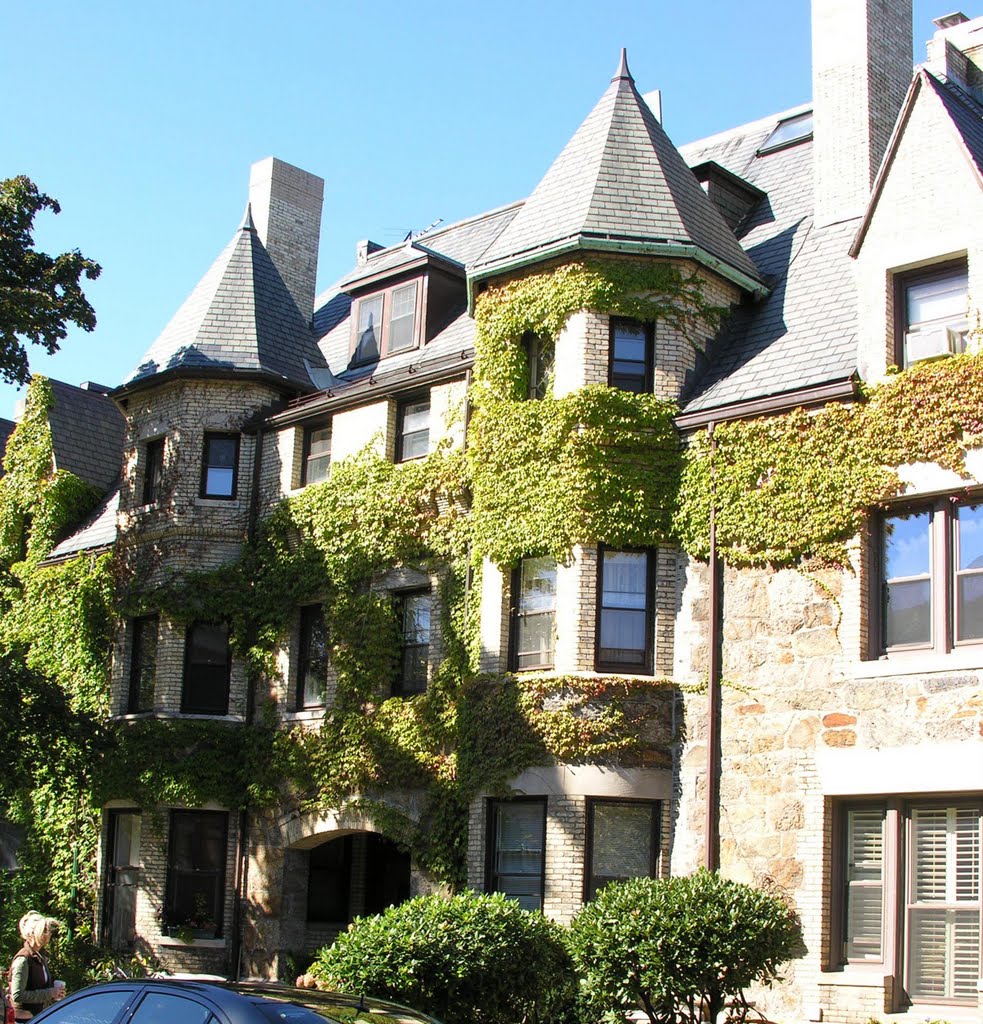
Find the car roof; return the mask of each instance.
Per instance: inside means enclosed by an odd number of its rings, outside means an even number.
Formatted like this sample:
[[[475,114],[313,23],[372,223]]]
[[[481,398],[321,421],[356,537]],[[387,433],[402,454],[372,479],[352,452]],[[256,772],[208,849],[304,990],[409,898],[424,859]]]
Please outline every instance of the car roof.
[[[205,998],[222,1011],[234,1022],[241,1018],[244,1003],[290,1003],[306,1007],[330,1018],[350,1024],[354,1021],[375,1022],[386,1020],[399,1024],[440,1024],[435,1019],[417,1010],[388,1001],[347,993],[298,988],[278,983],[261,981],[233,982],[179,978],[133,978],[107,981],[82,988],[69,999],[102,991],[125,990],[150,990],[197,995]]]

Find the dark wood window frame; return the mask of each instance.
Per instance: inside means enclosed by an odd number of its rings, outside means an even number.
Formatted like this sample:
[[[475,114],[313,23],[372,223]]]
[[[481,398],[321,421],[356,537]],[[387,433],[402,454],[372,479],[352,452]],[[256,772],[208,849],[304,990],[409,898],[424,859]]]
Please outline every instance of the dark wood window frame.
[[[423,301],[424,281],[419,278],[394,283],[376,291],[358,297],[353,303],[352,330],[350,345],[351,366],[369,365],[379,359],[420,348],[423,340]],[[395,293],[410,287],[414,287],[414,320],[412,334],[412,343],[396,349],[392,349],[392,317]],[[376,342],[378,346],[378,355],[359,356],[360,341],[359,328],[360,311],[363,303],[370,302],[382,298],[381,323],[376,333]]]
[[[656,560],[655,551],[651,549],[625,548],[614,548],[602,544],[598,546],[597,557],[595,624],[595,671],[608,673],[612,672],[631,675],[650,675],[654,674],[655,616],[655,588]],[[603,609],[603,579],[604,557],[607,552],[618,554],[644,554],[646,559],[645,624],[645,648],[643,665],[637,668],[622,663],[604,662],[601,658],[601,630]]]
[[[551,644],[549,660],[534,664],[518,665],[520,653],[518,647],[520,625],[523,620],[540,616],[549,616],[551,621],[551,630],[555,632],[556,624],[556,607],[554,594],[554,608],[549,612],[522,613],[520,604],[521,598],[521,577],[523,565],[529,558],[523,558],[511,573],[510,592],[511,598],[508,658],[511,671],[546,671],[553,668],[555,659],[555,641]]]
[[[184,670],[182,684],[181,713],[195,715],[212,715],[221,716],[228,715],[231,678],[231,648],[228,642],[228,627],[223,624],[196,621],[189,626],[186,632],[185,641]],[[224,629],[226,637],[226,657],[224,669],[224,705],[218,701],[210,705],[193,701],[195,687],[193,655],[193,633],[200,628]]]
[[[238,482],[238,469],[241,441],[241,434],[233,432],[207,431],[203,434],[202,463],[199,495],[202,499],[215,500],[235,500],[237,496]],[[221,441],[234,440],[234,452],[232,466],[231,493],[227,494],[208,492],[208,473],[213,464],[209,461],[211,441]]]
[[[497,847],[496,838],[499,809],[504,806],[512,806],[520,804],[532,804],[541,806],[543,841],[538,873],[540,910],[545,901],[546,887],[547,808],[547,799],[544,795],[507,799],[489,798],[486,803],[486,846],[485,885],[488,892],[506,891],[498,887],[498,878],[511,873],[496,871],[496,861]],[[521,877],[533,877],[530,873]]]
[[[828,969],[835,971],[855,965],[898,978],[894,993],[894,1004],[887,1012],[898,1012],[922,1005],[975,1005],[975,994],[961,998],[932,996],[913,1000],[905,988],[909,983],[909,930],[907,917],[913,902],[910,891],[913,849],[912,820],[917,811],[944,808],[971,809],[983,820],[983,802],[978,795],[954,794],[901,795],[839,798],[832,801],[832,825],[830,855],[831,898],[829,925]],[[849,814],[856,811],[877,813],[882,816],[880,953],[870,957],[848,957],[849,878],[848,859],[849,836],[847,822]],[[983,880],[977,877],[978,890]]]
[[[146,441],[143,448],[144,456],[142,496],[142,505],[153,505],[159,502],[162,494],[165,447],[165,437],[161,436]]]
[[[411,590],[401,591],[394,593],[401,637],[400,652],[400,662],[397,677],[393,683],[392,692],[393,696],[410,696],[425,692],[429,679],[429,655],[432,638],[433,600],[433,591],[429,588],[418,588]],[[408,641],[406,635],[404,617],[407,600],[426,597],[430,605],[426,643]],[[424,680],[407,680],[407,666],[410,652],[426,651]]]
[[[909,326],[907,319],[907,291],[911,286],[958,276],[966,277],[968,286],[968,266],[966,256],[919,268],[895,273],[893,279],[894,362],[898,366],[904,368],[907,364],[906,349],[906,336]]]
[[[530,400],[541,400],[551,393],[555,369],[555,343],[552,338],[527,331],[521,338],[527,361],[528,383],[526,397]]]
[[[612,805],[635,805],[649,807],[651,814],[650,849],[649,867],[647,877],[657,877],[660,858],[663,804],[661,800],[637,798],[599,797],[588,797],[586,803],[586,832],[583,887],[583,898],[585,902],[593,898],[599,885],[595,885],[595,877],[592,872],[595,841],[595,814],[597,806]]]
[[[212,898],[208,910],[211,914],[214,927],[214,937],[221,937],[223,932],[226,863],[228,856],[228,813],[219,811],[185,810],[171,810],[167,859],[167,889],[165,894],[164,915],[166,924],[180,926],[186,924],[180,918],[178,891],[183,880],[196,878],[210,880]],[[179,828],[188,827],[192,835],[198,834],[203,824],[220,825],[220,819],[225,841],[221,850],[218,865],[205,868],[179,868],[175,863],[175,838]]]
[[[424,395],[418,395],[400,400],[397,410],[397,431],[395,451],[395,462],[412,461],[416,459],[426,457],[430,449],[429,439],[432,413],[431,397],[428,393]],[[408,409],[413,406],[419,406],[425,403],[427,407],[427,451],[419,454],[405,455],[405,441],[406,437],[405,428],[405,419]],[[413,435],[422,434],[422,431],[414,431]]]
[[[330,470],[331,456],[331,443],[333,442],[332,421],[322,422],[304,426],[300,480],[301,486],[306,486],[311,483],[326,479]],[[313,436],[315,432],[327,430],[329,435],[329,447],[327,452],[312,456],[314,460],[327,458],[325,475],[317,481],[311,481],[310,465],[313,460],[311,455]]]
[[[300,610],[299,639],[296,692],[295,697],[297,710],[320,709],[326,707],[326,690],[328,663],[327,653],[323,658],[311,656],[312,631],[319,619],[327,642],[327,629],[324,620],[324,607],[320,604],[302,606]],[[315,668],[322,686],[320,699],[316,701],[308,700],[306,683],[308,672]]]
[[[609,321],[608,383],[612,387],[620,387],[615,382],[615,335],[618,327],[629,327],[633,330],[641,329],[644,336],[645,351],[644,366],[644,379],[641,387],[636,391],[632,389],[624,389],[636,393],[652,393],[654,386],[654,323],[641,321],[623,317],[611,317]]]
[[[156,662],[160,619],[157,614],[133,618],[131,625],[130,665],[127,713],[134,714],[153,710],[153,697],[151,693],[149,704],[145,701],[143,668],[149,660],[149,648],[152,648],[154,666]]]
[[[975,492],[967,496],[947,495],[896,504],[882,511],[876,516],[871,533],[871,578],[868,590],[870,633],[869,658],[876,659],[881,657],[898,658],[920,654],[947,654],[959,648],[983,646],[983,638],[956,639],[956,580],[959,572],[957,563],[958,545],[956,537],[957,510],[961,507],[977,507],[983,504],[983,493]],[[929,513],[931,638],[929,642],[888,647],[886,643],[886,613],[887,583],[884,553],[885,521],[894,517],[921,512]]]

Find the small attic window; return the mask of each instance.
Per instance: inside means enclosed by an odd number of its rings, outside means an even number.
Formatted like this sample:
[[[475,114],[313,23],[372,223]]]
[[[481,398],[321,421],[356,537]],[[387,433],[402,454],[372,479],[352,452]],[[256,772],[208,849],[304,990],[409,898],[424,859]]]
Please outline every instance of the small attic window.
[[[813,129],[813,111],[808,111],[801,114],[781,120],[762,145],[757,151],[759,155],[790,146],[806,140],[812,137]]]

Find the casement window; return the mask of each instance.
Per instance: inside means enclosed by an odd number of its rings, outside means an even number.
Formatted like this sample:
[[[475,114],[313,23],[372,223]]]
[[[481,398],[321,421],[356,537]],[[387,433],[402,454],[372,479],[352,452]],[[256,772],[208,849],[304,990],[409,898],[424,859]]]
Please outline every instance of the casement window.
[[[879,524],[879,585],[880,641],[873,653],[924,650],[945,652],[957,646],[983,642],[983,502],[964,502],[951,497],[881,516]]]
[[[239,448],[239,435],[226,433],[206,433],[204,437],[201,488],[200,494],[202,498],[223,499],[232,499],[236,498]]]
[[[139,713],[153,710],[159,624],[159,616],[144,616],[133,619],[132,624],[130,669],[127,713]]]
[[[184,672],[181,711],[188,714],[228,715],[231,654],[228,629],[225,625],[196,622],[188,630],[186,635]]]
[[[652,609],[653,591],[652,557],[649,552],[611,550],[602,546],[599,550],[598,567],[598,619],[596,633],[596,670],[601,671],[647,674],[652,673],[653,621]]]
[[[546,798],[489,801],[489,823],[487,881],[487,890],[502,892],[518,901],[523,908],[529,910],[542,910],[545,889]]]
[[[228,842],[228,815],[223,812],[201,811],[171,811],[167,860],[168,875],[165,902],[165,921],[168,926],[189,927],[201,937],[220,937],[222,933],[225,871]]]
[[[634,393],[650,393],[653,388],[654,337],[652,325],[621,318],[611,318],[609,333],[609,386]]]
[[[402,638],[399,673],[393,689],[394,695],[403,696],[425,692],[428,683],[432,598],[430,591],[419,591],[400,594],[397,598],[397,611]]]
[[[301,486],[322,482],[328,478],[331,459],[332,431],[331,424],[307,427],[304,432],[303,455],[301,473]]]
[[[903,367],[922,361],[965,352],[968,327],[968,277],[966,260],[958,260],[910,273],[898,274],[895,278],[896,343],[896,361]]]
[[[164,451],[165,439],[161,437],[147,442],[144,447],[143,485],[142,500],[142,505],[150,505],[155,504],[160,500],[162,493],[164,466]]]
[[[553,668],[556,600],[556,560],[548,557],[530,557],[521,560],[512,577],[513,611],[511,641],[511,666],[513,670],[548,669]]]
[[[398,407],[398,428],[396,460],[401,462],[423,457],[429,454],[430,402],[428,398],[403,403]]]
[[[838,861],[834,875],[842,902],[837,914],[842,962],[882,964],[885,973],[901,972],[905,997],[914,1003],[961,1002],[976,1004],[980,963],[981,907],[980,881],[981,803],[977,800],[906,801],[900,797],[883,801],[843,806],[839,818]]]
[[[383,357],[416,348],[420,344],[418,307],[421,288],[419,282],[412,281],[357,300],[355,318],[355,332],[351,364],[355,366],[374,362]]]
[[[636,877],[655,877],[658,866],[661,804],[657,801],[637,800],[589,799],[587,805],[587,842],[585,866],[585,900],[591,900],[603,885]]]
[[[555,345],[553,339],[527,332],[522,340],[527,359],[528,375],[528,384],[527,397],[531,400],[541,400],[551,392],[555,366]]]
[[[326,699],[327,677],[329,660],[328,653],[328,638],[323,605],[312,605],[301,608],[297,688],[296,702],[299,709],[324,707]]]

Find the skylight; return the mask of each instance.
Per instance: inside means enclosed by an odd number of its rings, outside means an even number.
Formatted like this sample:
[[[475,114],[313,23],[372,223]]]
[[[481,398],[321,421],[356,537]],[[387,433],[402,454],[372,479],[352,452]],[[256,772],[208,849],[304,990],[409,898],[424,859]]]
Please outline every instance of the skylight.
[[[786,147],[811,138],[813,130],[813,112],[810,110],[798,115],[781,120],[758,150],[760,154]]]

